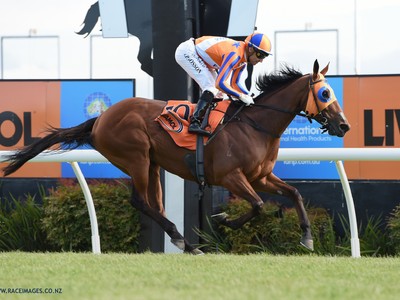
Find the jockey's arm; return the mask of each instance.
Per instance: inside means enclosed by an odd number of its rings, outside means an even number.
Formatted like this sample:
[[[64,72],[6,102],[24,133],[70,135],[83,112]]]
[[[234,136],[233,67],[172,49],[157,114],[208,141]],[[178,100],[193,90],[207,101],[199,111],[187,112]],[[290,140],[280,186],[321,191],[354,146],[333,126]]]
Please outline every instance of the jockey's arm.
[[[243,64],[241,67],[237,68],[232,71],[231,81],[231,85],[236,91],[240,91],[240,93],[248,95],[250,93],[247,88],[245,84],[245,80],[246,80],[248,74],[247,71],[247,65]]]
[[[237,68],[237,64],[240,60],[240,57],[233,52],[232,52],[227,55],[222,64],[216,79],[216,87],[223,92],[234,97],[239,98],[241,94],[248,94],[248,92],[245,88],[244,91],[239,84],[241,72],[243,71],[243,68]]]

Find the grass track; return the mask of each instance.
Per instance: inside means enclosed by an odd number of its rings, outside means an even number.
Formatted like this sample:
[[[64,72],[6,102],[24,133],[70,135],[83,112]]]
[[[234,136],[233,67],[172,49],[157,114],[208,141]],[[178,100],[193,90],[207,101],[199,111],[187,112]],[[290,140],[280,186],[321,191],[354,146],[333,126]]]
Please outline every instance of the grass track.
[[[36,253],[8,252],[0,254],[0,289],[17,288],[62,288],[62,294],[0,294],[0,299],[115,299],[238,299],[242,300],[253,299],[342,299],[377,299],[399,299],[400,291],[400,258],[365,258],[306,256],[274,256],[262,254],[241,256],[237,255],[212,255],[196,256],[176,254],[106,254],[96,255],[89,253]]]

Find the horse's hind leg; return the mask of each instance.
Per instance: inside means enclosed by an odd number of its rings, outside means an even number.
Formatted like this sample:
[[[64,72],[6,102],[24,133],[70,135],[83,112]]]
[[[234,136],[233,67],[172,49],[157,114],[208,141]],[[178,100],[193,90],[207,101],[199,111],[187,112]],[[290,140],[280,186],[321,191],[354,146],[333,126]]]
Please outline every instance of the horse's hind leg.
[[[171,237],[171,241],[180,249],[186,252],[189,252],[193,254],[203,254],[201,250],[197,249],[190,244],[178,231],[175,224],[170,221],[157,210],[153,208],[146,204],[143,198],[137,190],[133,183],[132,189],[131,204],[137,209],[158,223],[165,232]]]
[[[310,223],[304,206],[302,197],[296,188],[286,183],[272,173],[267,176],[256,182],[252,183],[253,187],[258,191],[268,192],[288,197],[293,201],[299,220],[300,224],[303,234],[300,242],[303,246],[312,251],[314,250]]]
[[[162,192],[159,172],[161,168],[157,165],[153,164],[147,159],[139,160],[137,155],[136,160],[137,164],[131,168],[130,173],[133,179],[132,186],[131,205],[155,221],[171,238],[171,242],[183,251],[192,253],[193,254],[202,254],[202,252],[191,245],[178,231],[175,224],[166,218],[164,208],[162,202]]]
[[[149,174],[149,181],[147,194],[149,199],[149,203],[152,209],[161,214],[162,216],[159,223],[160,225],[171,238],[171,242],[180,249],[193,254],[203,254],[200,250],[193,247],[178,231],[175,224],[171,222],[166,218],[163,204],[162,199],[162,189],[160,179],[160,168],[157,164],[150,163]],[[164,224],[164,228],[162,224]]]
[[[162,198],[162,188],[160,180],[160,167],[157,165],[150,163],[149,174],[149,181],[147,190],[147,194],[149,199],[149,205],[165,217],[166,217],[163,203]]]

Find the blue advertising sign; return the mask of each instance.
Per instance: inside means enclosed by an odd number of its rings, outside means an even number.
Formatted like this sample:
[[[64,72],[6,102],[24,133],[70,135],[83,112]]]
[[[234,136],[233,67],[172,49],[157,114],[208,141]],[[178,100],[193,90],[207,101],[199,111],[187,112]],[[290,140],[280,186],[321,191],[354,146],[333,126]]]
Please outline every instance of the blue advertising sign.
[[[91,118],[96,117],[112,105],[124,99],[131,97],[135,95],[133,80],[94,80],[87,81],[79,80],[61,81],[61,127],[73,127]],[[84,163],[80,163],[80,167],[83,173],[86,178],[114,178],[127,177],[124,173],[109,163],[93,163],[88,162]],[[62,163],[62,177],[67,178],[75,178],[75,175],[71,167],[68,163]]]
[[[343,148],[344,142],[342,138],[331,136],[326,133],[322,134],[319,128],[321,126],[316,122],[310,123],[305,117],[296,116],[284,133],[281,138],[281,148]],[[320,161],[280,161],[276,163],[274,172],[277,176],[283,179],[339,179],[335,164],[334,162]],[[334,78],[327,78],[328,82],[334,91],[340,105],[343,109],[343,78],[336,77]]]

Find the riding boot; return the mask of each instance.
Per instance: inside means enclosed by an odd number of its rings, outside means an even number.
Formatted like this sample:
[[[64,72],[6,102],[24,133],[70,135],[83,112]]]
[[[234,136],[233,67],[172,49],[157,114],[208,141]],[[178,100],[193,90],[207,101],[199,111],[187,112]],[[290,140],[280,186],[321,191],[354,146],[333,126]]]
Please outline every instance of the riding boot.
[[[214,94],[208,91],[205,91],[201,96],[198,102],[192,117],[191,116],[191,121],[188,130],[190,133],[194,133],[206,136],[210,136],[211,134],[212,133],[208,131],[201,128],[201,122],[204,115],[205,114],[209,104],[211,103],[214,98]]]

